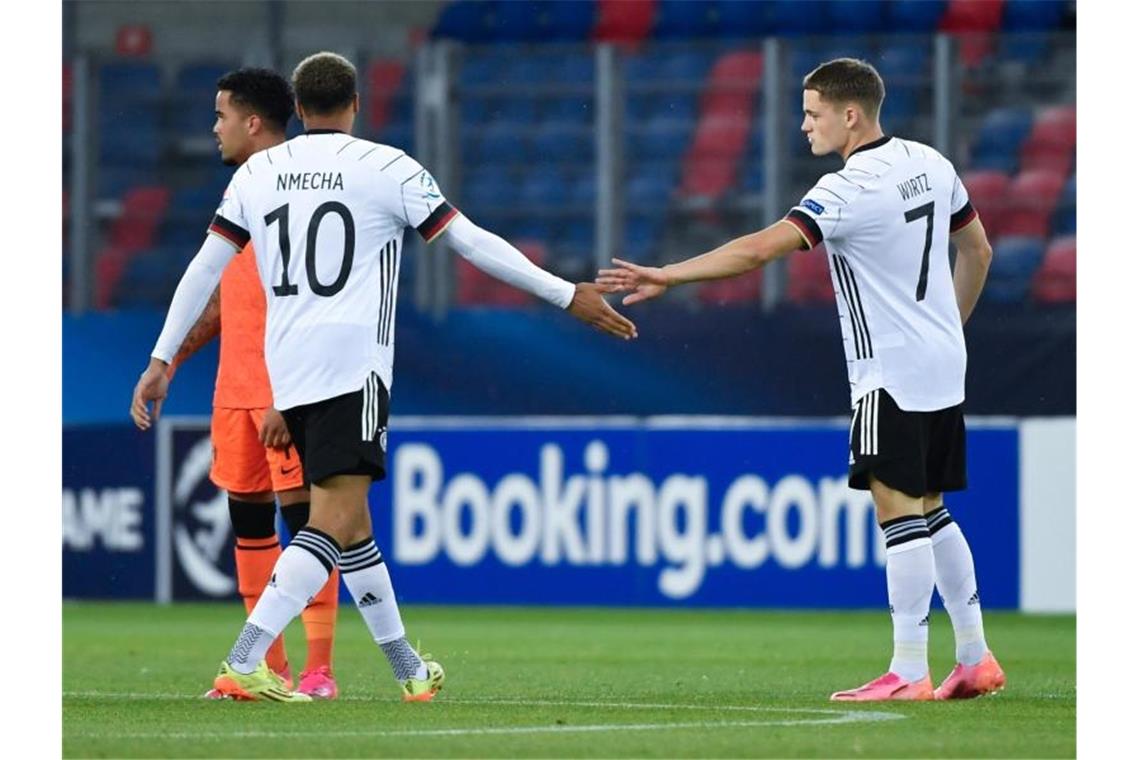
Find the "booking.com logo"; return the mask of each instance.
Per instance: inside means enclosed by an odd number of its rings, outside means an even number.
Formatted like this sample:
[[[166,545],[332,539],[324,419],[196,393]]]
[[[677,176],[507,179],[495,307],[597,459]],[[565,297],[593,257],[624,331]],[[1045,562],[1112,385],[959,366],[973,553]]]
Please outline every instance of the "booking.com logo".
[[[697,474],[672,473],[655,480],[641,472],[610,473],[608,447],[597,439],[586,446],[582,456],[585,473],[565,476],[566,453],[559,444],[547,443],[538,450],[537,475],[512,471],[491,484],[473,472],[445,473],[442,457],[432,445],[405,443],[395,450],[393,474],[394,555],[398,562],[411,565],[432,563],[442,555],[459,566],[475,565],[491,555],[507,566],[522,566],[537,561],[548,566],[621,566],[633,561],[648,567],[665,564],[658,577],[659,592],[670,598],[683,599],[698,591],[709,568],[729,564],[748,570],[771,562],[790,571],[814,562],[821,567],[865,567],[869,561],[885,565],[885,552],[869,493],[848,489],[845,476],[811,479],[788,473],[771,483],[754,474],[741,474],[729,483],[715,505],[720,520],[711,521],[709,480]]]

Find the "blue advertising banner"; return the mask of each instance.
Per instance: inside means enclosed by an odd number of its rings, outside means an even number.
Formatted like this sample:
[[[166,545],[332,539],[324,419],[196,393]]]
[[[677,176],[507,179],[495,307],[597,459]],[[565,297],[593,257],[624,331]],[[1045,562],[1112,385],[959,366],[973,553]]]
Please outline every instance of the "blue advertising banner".
[[[721,421],[719,428],[682,421],[584,429],[497,426],[493,421],[477,428],[434,429],[392,426],[388,480],[373,487],[371,503],[378,541],[385,552],[402,601],[460,603],[821,607],[882,607],[886,602],[883,547],[869,494],[846,488],[847,424],[745,424]],[[1016,608],[1018,601],[1018,439],[1016,427],[971,429],[968,441],[970,491],[947,496],[946,503],[969,537],[987,607]]]
[[[882,608],[886,602],[883,546],[869,494],[846,488],[848,423],[840,421],[721,418],[600,418],[393,419],[389,438],[388,479],[374,485],[369,498],[375,532],[402,602],[836,608]],[[225,496],[207,480],[212,455],[206,418],[167,418],[151,438],[124,426],[66,431],[64,497],[64,593],[68,596],[127,596],[172,599],[236,599],[231,532]],[[947,495],[945,503],[970,539],[985,605],[991,609],[1019,606],[1019,438],[1016,424],[973,424],[968,430],[969,491]]]
[[[62,589],[64,597],[107,598],[152,598],[155,590],[155,512],[153,505],[155,458],[154,440],[123,424],[65,429],[63,433],[62,486]]]

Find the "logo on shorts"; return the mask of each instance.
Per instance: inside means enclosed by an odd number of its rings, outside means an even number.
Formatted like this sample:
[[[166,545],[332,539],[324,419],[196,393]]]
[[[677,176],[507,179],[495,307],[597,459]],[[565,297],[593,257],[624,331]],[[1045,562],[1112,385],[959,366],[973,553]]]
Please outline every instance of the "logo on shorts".
[[[816,214],[823,214],[825,209],[820,203],[810,199],[804,199],[801,205]]]
[[[299,469],[300,465],[298,464],[290,468],[286,469],[283,465],[280,467],[280,471],[281,475],[286,476],[291,475]]]

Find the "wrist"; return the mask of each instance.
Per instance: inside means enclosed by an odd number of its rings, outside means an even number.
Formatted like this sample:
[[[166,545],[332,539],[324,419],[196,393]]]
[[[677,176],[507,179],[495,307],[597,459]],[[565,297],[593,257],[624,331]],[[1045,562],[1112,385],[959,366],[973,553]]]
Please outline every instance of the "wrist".
[[[148,370],[157,370],[165,372],[170,366],[171,364],[155,356],[151,356],[147,368]]]
[[[673,265],[667,265],[661,268],[661,270],[665,279],[665,287],[671,287],[676,285],[683,284],[677,275]]]

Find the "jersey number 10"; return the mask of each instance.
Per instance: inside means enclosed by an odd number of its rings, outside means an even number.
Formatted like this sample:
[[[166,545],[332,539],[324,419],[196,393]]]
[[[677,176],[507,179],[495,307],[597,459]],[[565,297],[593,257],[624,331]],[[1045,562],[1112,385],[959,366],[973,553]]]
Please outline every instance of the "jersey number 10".
[[[305,263],[308,282],[313,294],[330,298],[343,289],[351,272],[354,257],[355,237],[354,220],[348,208],[340,202],[328,201],[317,207],[310,220],[307,231]],[[344,249],[340,269],[334,282],[328,285],[319,282],[316,270],[316,259],[317,237],[323,218],[329,214],[336,214],[340,216],[344,226]],[[298,294],[298,286],[289,282],[289,267],[291,252],[289,233],[289,204],[285,204],[266,215],[264,219],[267,227],[279,221],[279,246],[282,258],[282,276],[280,284],[273,286],[272,290],[276,296],[290,296]]]
[[[932,243],[932,239],[934,216],[934,202],[933,201],[905,212],[904,216],[907,223],[926,217],[926,229],[925,244],[922,259],[919,278],[916,290],[916,301],[922,301],[925,297],[927,286],[929,262],[929,256]]]

